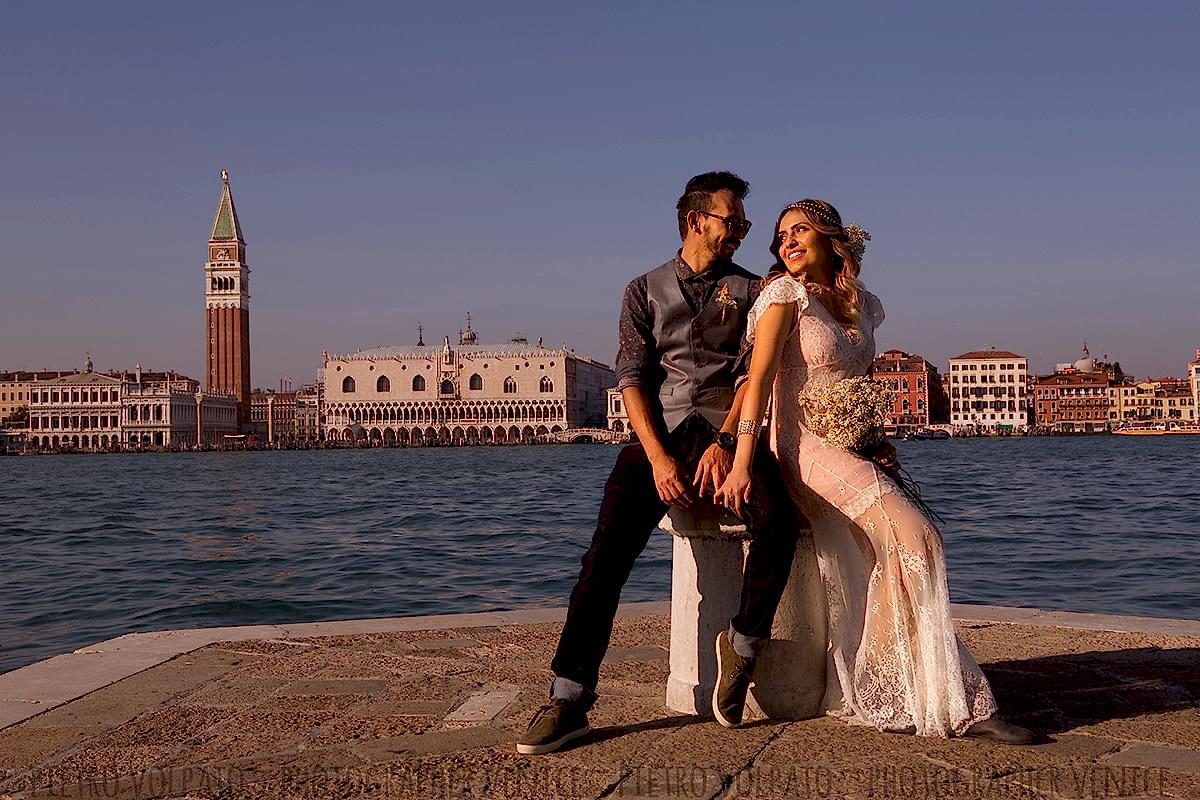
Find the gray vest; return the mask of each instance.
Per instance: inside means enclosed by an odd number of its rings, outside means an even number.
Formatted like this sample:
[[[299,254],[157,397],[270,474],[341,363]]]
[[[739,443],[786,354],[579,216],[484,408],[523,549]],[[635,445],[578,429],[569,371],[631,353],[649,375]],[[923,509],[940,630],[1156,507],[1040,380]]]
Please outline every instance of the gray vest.
[[[719,430],[733,401],[733,370],[740,348],[750,306],[749,299],[751,286],[759,279],[736,265],[725,277],[718,279],[717,288],[706,305],[694,314],[679,282],[674,261],[670,261],[647,274],[647,299],[653,322],[653,334],[664,374],[658,395],[667,429],[671,432],[692,413],[697,413]],[[723,286],[728,286],[736,307],[730,307],[717,301]]]

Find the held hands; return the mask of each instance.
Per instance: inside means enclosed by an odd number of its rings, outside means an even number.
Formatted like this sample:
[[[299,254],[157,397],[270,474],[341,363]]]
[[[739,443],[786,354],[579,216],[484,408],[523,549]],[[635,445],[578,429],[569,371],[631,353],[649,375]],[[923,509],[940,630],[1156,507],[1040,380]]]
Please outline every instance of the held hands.
[[[698,492],[702,499],[707,493],[715,496],[718,489],[724,481],[733,465],[733,454],[715,444],[710,445],[702,456],[698,464],[693,486]]]
[[[724,481],[714,496],[714,502],[730,509],[737,517],[742,518],[744,506],[749,503],[751,490],[751,475],[747,468],[735,465],[731,468]]]

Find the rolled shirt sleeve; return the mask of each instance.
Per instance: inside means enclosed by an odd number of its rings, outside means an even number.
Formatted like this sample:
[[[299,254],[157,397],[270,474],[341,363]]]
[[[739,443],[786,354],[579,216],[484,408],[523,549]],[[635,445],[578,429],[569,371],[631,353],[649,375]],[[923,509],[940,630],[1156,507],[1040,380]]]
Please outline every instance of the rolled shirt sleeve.
[[[618,327],[618,350],[616,362],[617,391],[630,387],[656,388],[659,366],[659,358],[653,337],[647,294],[646,276],[641,276],[628,284],[624,293]]]

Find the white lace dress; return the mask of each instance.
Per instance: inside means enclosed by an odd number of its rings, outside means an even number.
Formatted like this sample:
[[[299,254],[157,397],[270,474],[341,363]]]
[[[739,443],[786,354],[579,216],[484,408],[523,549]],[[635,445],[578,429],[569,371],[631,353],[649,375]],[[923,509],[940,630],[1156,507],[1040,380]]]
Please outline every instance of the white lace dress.
[[[914,730],[918,735],[947,736],[959,733],[996,711],[993,694],[976,661],[958,639],[951,620],[942,539],[932,522],[870,461],[828,444],[806,428],[797,395],[804,389],[867,374],[875,355],[874,331],[885,315],[877,297],[866,292],[859,330],[848,330],[819,301],[812,300],[803,284],[785,275],[766,286],[749,315],[750,336],[761,313],[768,305],[796,303],[799,318],[784,347],[772,395],[770,442],[794,500],[810,521],[828,604],[828,679],[824,711],[884,731]]]

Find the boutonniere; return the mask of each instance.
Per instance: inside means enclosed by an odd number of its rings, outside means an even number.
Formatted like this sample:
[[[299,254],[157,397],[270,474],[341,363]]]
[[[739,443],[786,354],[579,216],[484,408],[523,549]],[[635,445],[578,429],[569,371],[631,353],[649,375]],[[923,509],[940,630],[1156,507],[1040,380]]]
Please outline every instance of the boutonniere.
[[[722,284],[715,297],[716,303],[721,306],[721,323],[725,321],[727,312],[737,309],[737,303],[732,293],[728,284]]]

